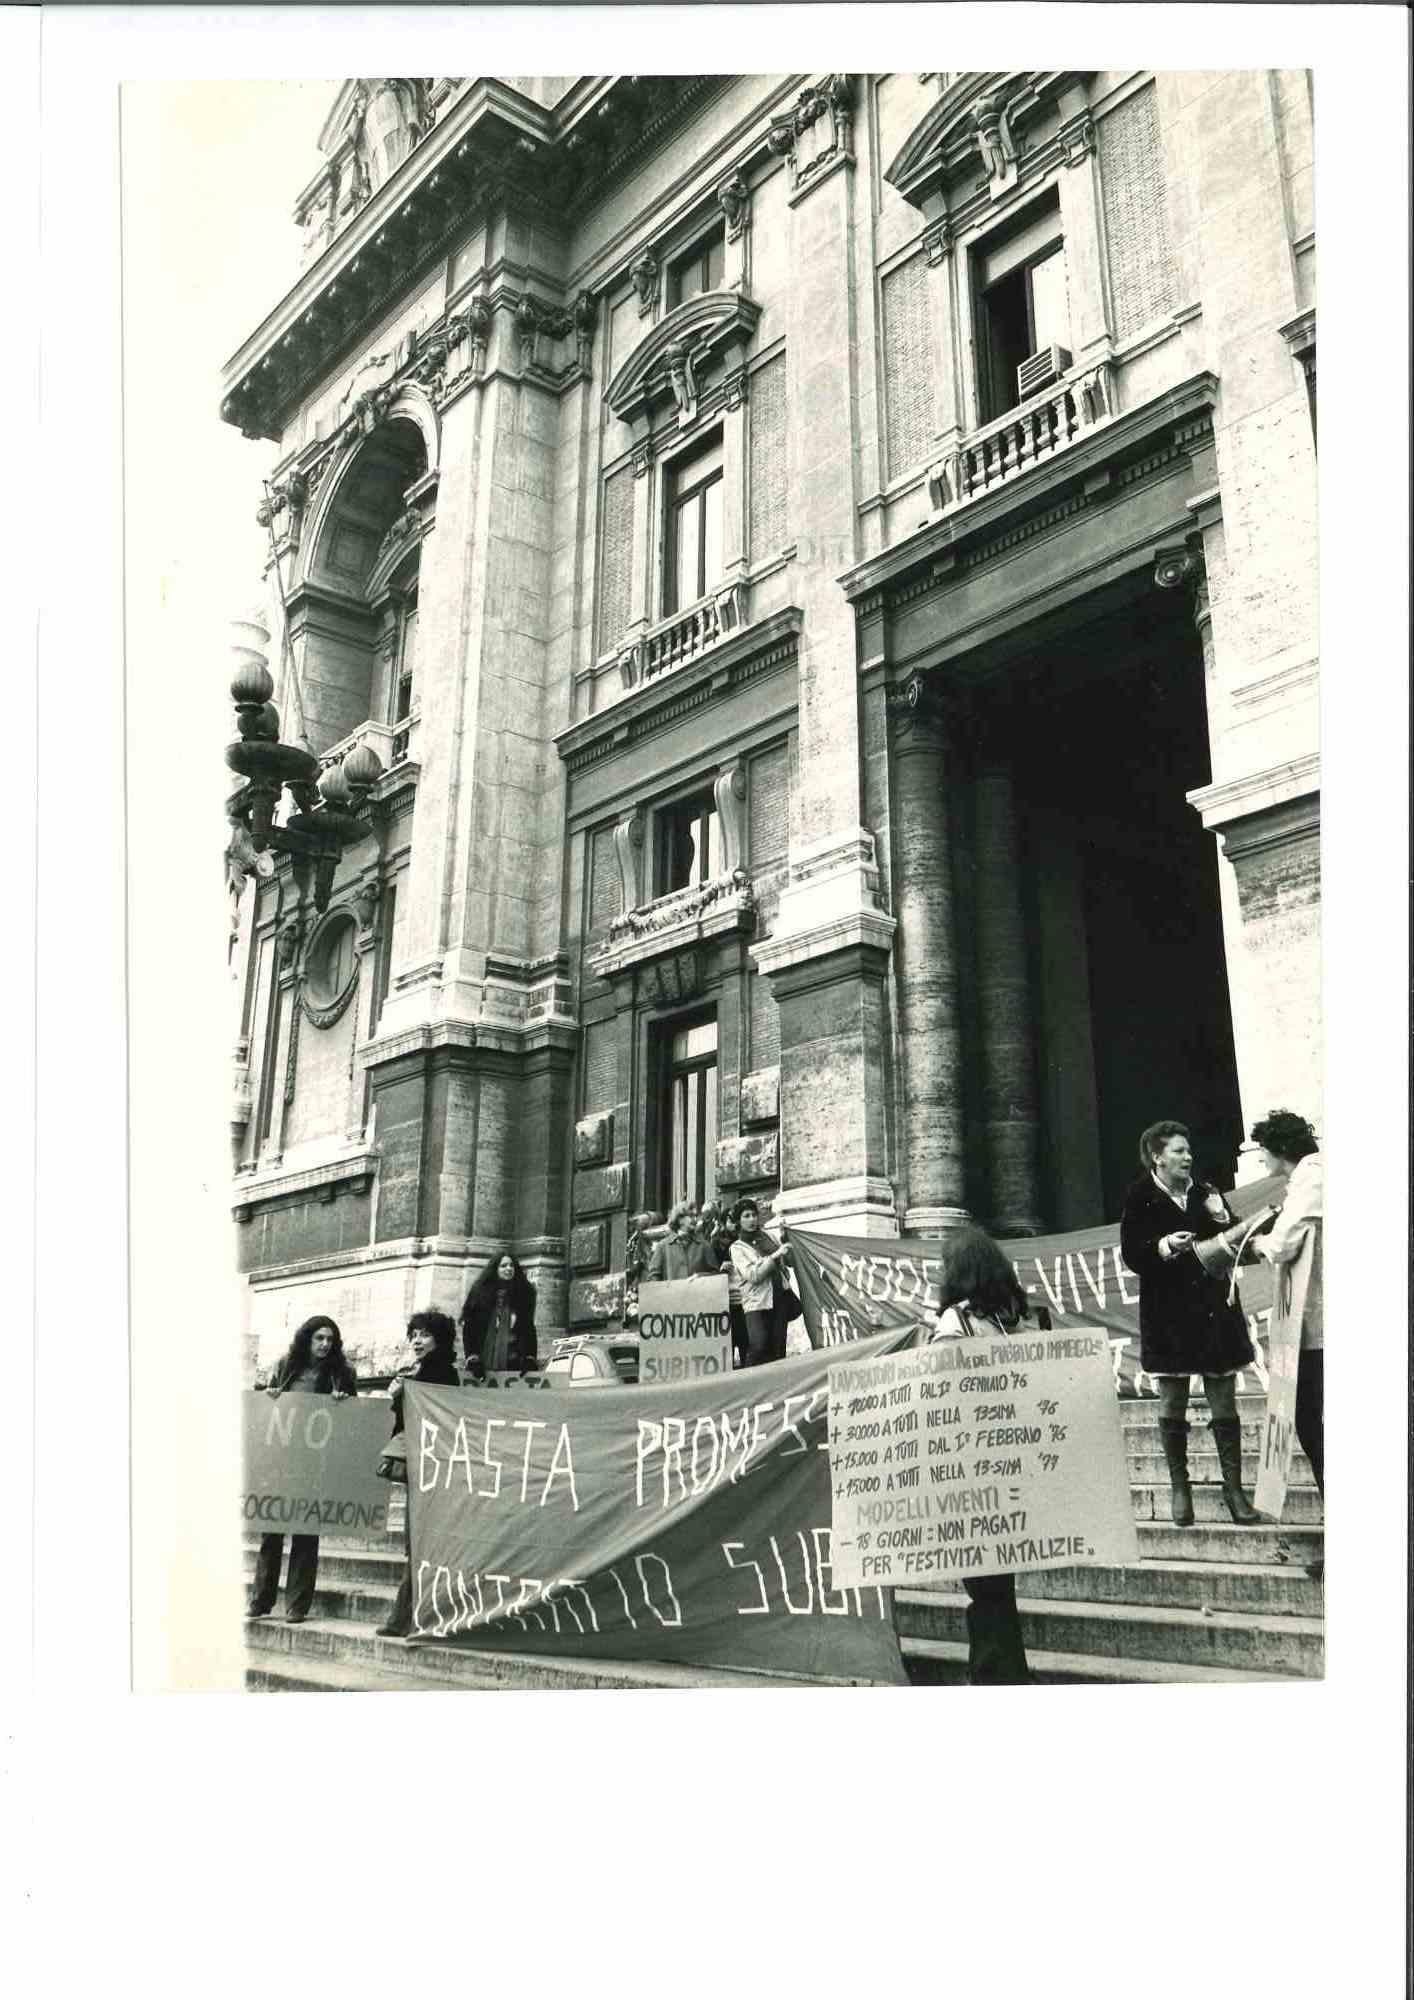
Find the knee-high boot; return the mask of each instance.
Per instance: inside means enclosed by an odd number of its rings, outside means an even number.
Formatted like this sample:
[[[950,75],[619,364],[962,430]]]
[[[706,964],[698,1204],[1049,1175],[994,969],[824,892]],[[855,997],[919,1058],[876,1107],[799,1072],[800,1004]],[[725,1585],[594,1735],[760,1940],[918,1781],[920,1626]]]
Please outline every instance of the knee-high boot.
[[[1259,1525],[1263,1518],[1252,1505],[1241,1486],[1241,1425],[1238,1419],[1215,1419],[1210,1424],[1220,1464],[1225,1502],[1232,1521],[1239,1525]]]
[[[1174,1526],[1190,1527],[1195,1519],[1187,1465],[1187,1443],[1189,1427],[1185,1420],[1160,1417],[1158,1425],[1171,1485],[1171,1516]]]

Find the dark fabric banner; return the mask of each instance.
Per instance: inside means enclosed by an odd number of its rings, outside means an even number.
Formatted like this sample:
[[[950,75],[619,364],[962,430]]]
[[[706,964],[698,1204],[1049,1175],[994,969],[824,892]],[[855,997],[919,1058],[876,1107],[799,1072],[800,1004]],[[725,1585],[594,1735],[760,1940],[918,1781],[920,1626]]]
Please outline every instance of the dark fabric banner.
[[[932,1318],[938,1308],[943,1243],[937,1238],[852,1238],[792,1229],[793,1266],[812,1347],[830,1348]],[[1048,1308],[1054,1326],[1102,1326],[1109,1336],[1117,1391],[1122,1395],[1157,1394],[1151,1379],[1140,1370],[1138,1320],[1139,1282],[1120,1255],[1117,1221],[1088,1231],[1003,1242],[1033,1309]],[[1267,1387],[1265,1343],[1273,1280],[1264,1261],[1241,1268],[1238,1292],[1248,1319],[1258,1360],[1239,1379],[1238,1388]],[[1233,1213],[1241,1217],[1281,1197],[1281,1182],[1273,1176],[1244,1185],[1226,1196]]]
[[[660,1386],[486,1393],[409,1382],[406,1394],[414,1637],[535,1654],[656,1661],[893,1684],[905,1682],[889,1593],[877,1588],[837,1589],[831,1572],[831,1494],[827,1440],[828,1356],[812,1352],[729,1377]],[[890,1352],[910,1342],[901,1328],[872,1340],[864,1351]]]

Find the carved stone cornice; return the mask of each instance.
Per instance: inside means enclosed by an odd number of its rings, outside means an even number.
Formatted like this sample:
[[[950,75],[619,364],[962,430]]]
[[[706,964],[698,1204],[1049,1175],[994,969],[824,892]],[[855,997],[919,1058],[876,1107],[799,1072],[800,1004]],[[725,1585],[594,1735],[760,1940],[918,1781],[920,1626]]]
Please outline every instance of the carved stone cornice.
[[[650,425],[654,408],[670,401],[675,405],[684,423],[695,410],[698,378],[708,362],[719,357],[729,371],[740,368],[762,312],[760,305],[740,292],[723,290],[700,294],[670,311],[633,351],[606,387],[605,398],[616,418],[643,426]]]
[[[348,209],[341,228],[324,244],[292,289],[238,351],[224,370],[221,416],[251,436],[279,438],[298,404],[397,300],[489,210],[508,207],[561,224],[662,143],[689,109],[729,86],[727,76],[658,77],[618,76],[585,79],[549,110],[499,78],[476,77],[455,97],[383,184]],[[326,182],[323,168],[312,193]]]
[[[606,940],[589,958],[589,968],[596,977],[612,980],[655,960],[676,957],[728,936],[752,933],[755,925],[755,898],[749,877],[740,867],[707,883],[693,885],[626,912],[611,922]]]

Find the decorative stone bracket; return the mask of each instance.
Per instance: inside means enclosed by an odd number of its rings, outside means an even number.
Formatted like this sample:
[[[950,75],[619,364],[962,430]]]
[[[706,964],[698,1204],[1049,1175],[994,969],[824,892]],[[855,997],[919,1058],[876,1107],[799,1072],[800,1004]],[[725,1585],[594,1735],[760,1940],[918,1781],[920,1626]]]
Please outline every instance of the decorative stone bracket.
[[[854,160],[853,113],[855,78],[846,74],[835,74],[801,92],[792,111],[773,120],[765,139],[770,152],[786,161],[790,170],[792,204],[836,166]]]

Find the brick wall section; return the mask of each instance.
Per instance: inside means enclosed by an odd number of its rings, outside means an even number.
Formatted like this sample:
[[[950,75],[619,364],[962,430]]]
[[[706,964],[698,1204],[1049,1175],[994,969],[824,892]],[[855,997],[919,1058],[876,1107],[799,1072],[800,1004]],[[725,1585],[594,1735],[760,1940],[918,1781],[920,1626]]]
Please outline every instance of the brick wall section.
[[[1122,341],[1169,313],[1181,302],[1176,295],[1176,272],[1171,243],[1155,89],[1151,84],[1124,102],[1098,125],[1098,140],[1115,334]]]
[[[617,1062],[617,1023],[612,1019],[588,1024],[583,1031],[583,1092],[581,1115],[612,1110],[617,1102],[618,1067]]]
[[[923,256],[916,256],[885,277],[881,283],[888,475],[892,480],[920,464],[928,455],[933,439],[933,388],[930,364],[932,345],[928,323],[929,299],[928,269]]]
[[[789,540],[786,374],[786,358],[783,353],[751,376],[749,408],[750,555],[753,562],[763,562],[777,555]]]
[[[598,650],[602,653],[612,648],[627,627],[631,615],[633,472],[626,466],[608,477],[604,483],[601,533]]]

